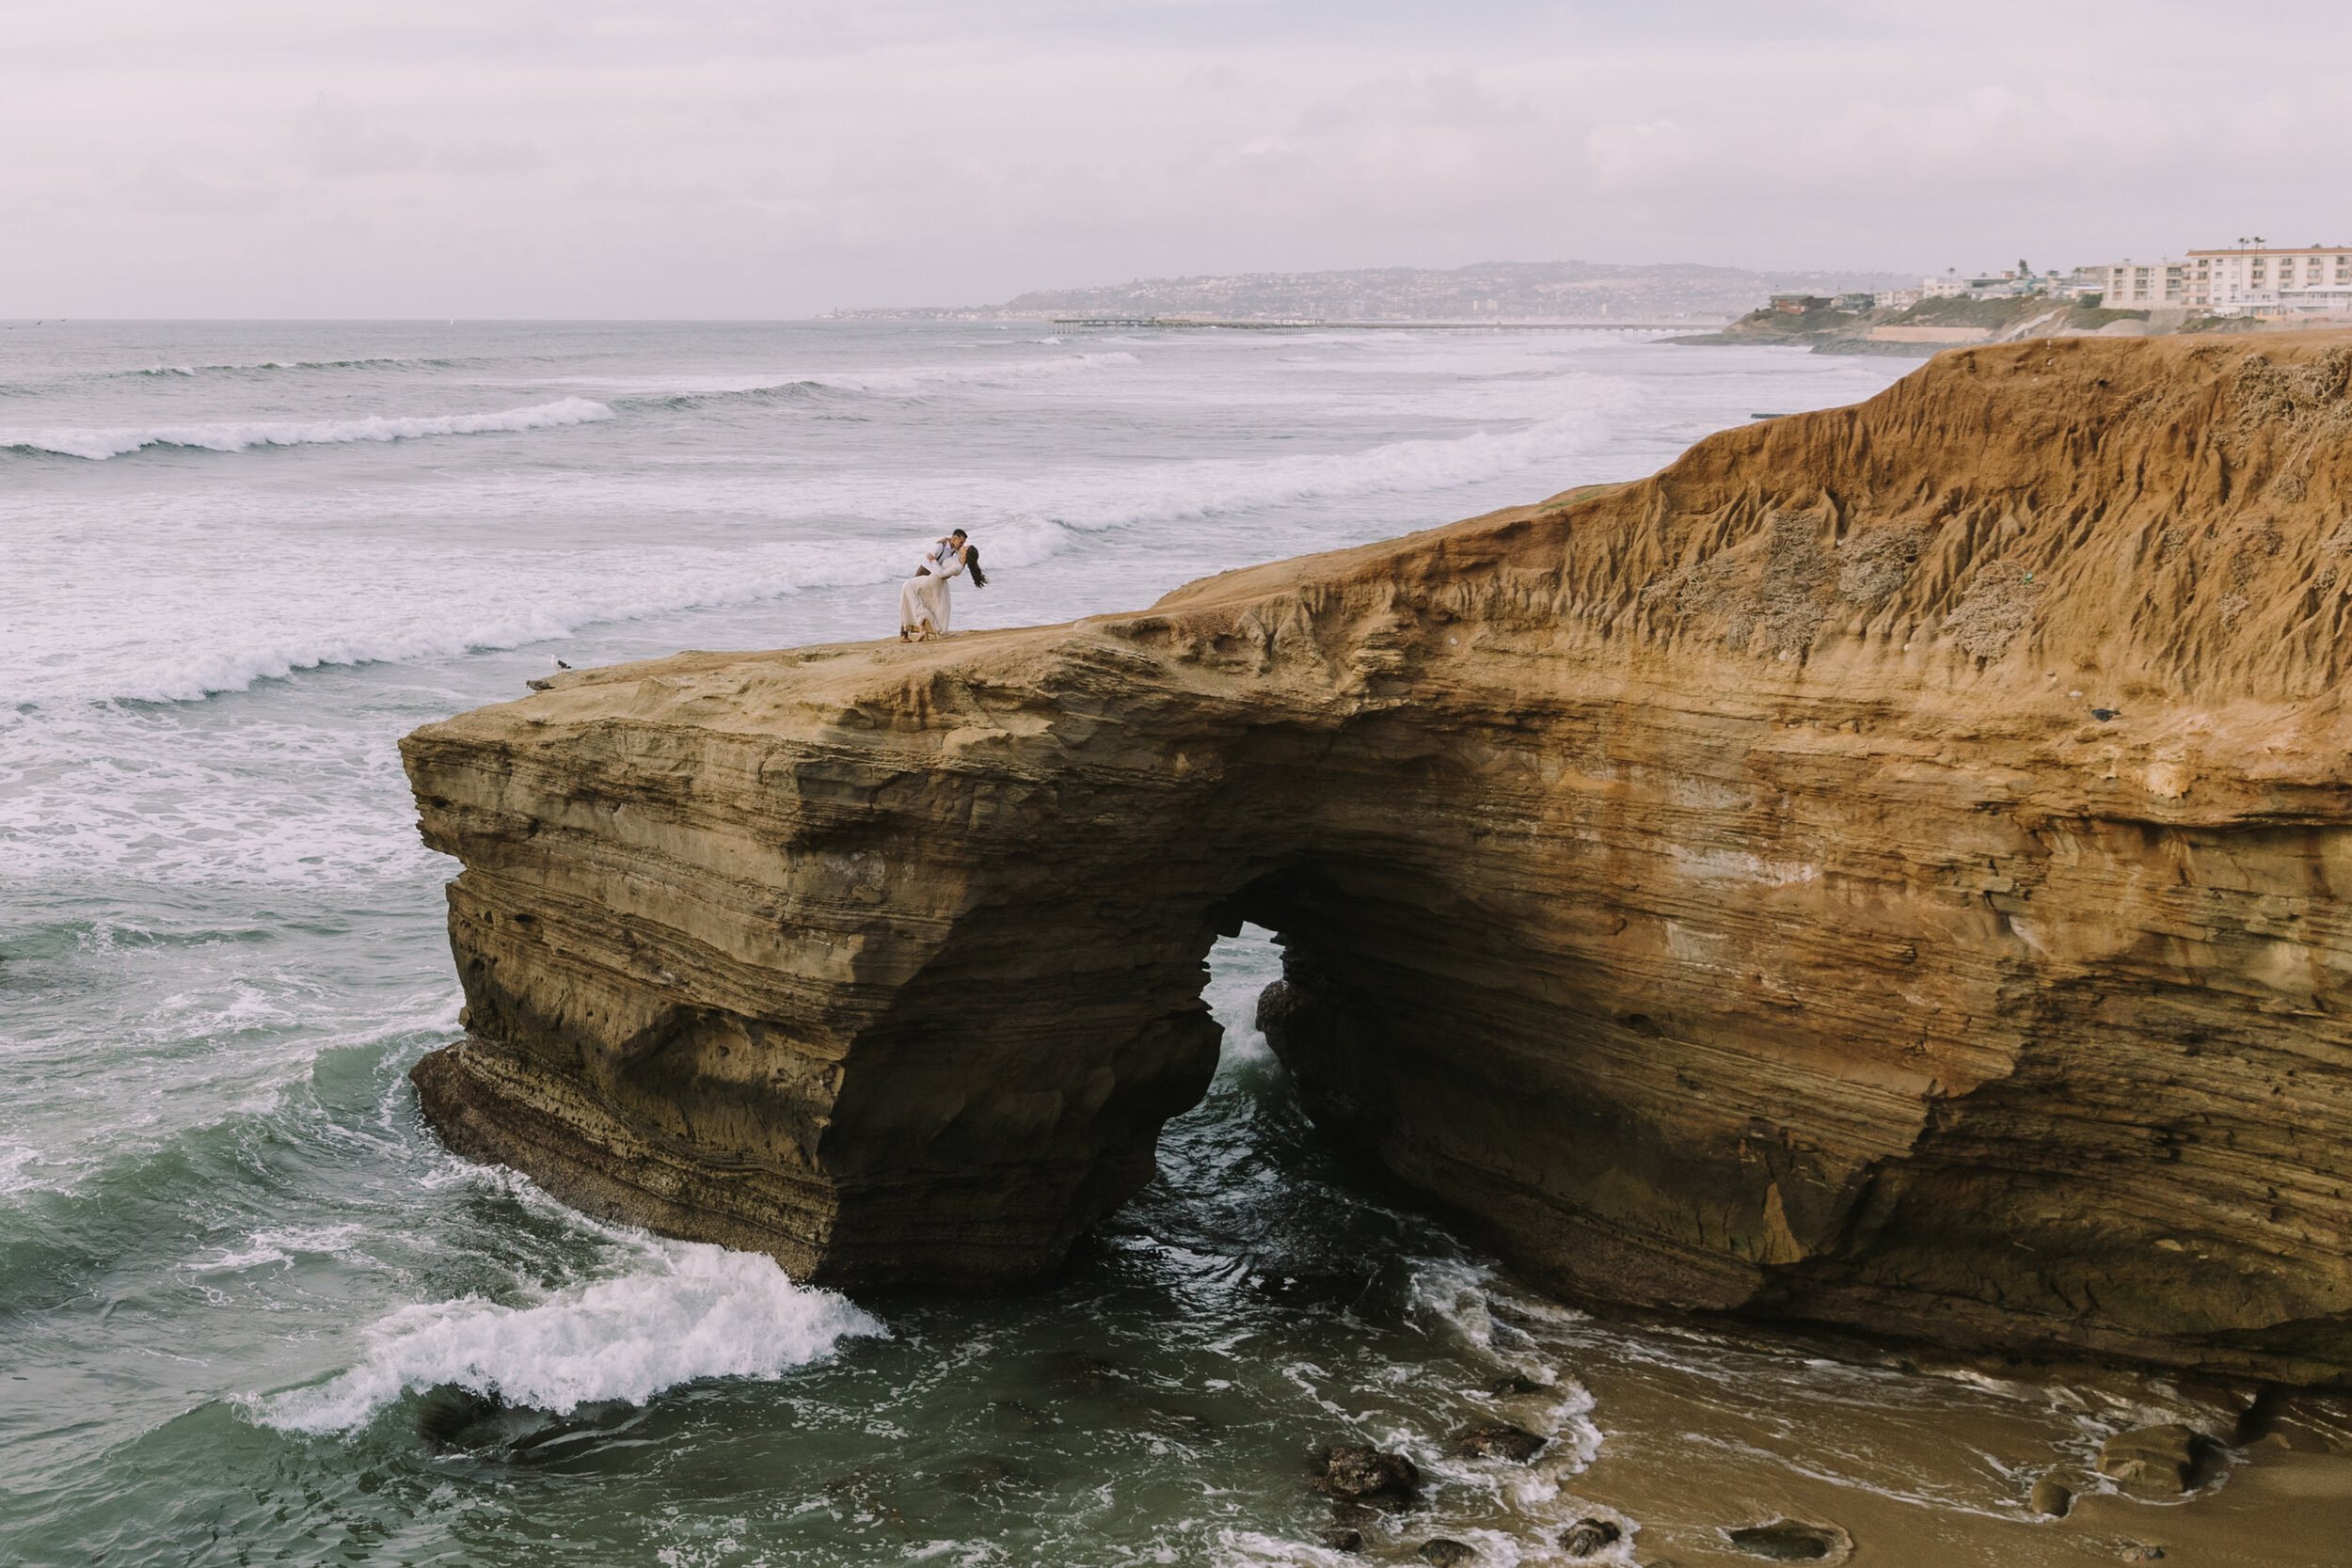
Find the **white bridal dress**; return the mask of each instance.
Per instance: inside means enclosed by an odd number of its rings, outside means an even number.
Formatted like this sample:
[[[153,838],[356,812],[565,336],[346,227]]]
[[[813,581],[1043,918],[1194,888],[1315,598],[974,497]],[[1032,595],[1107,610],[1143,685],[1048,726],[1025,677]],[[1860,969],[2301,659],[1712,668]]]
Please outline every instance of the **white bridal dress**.
[[[936,562],[926,561],[930,572],[909,578],[902,587],[900,600],[900,625],[902,632],[913,633],[926,629],[943,635],[950,629],[951,600],[948,579],[962,573],[964,567],[960,557],[950,557],[952,563],[945,566]]]

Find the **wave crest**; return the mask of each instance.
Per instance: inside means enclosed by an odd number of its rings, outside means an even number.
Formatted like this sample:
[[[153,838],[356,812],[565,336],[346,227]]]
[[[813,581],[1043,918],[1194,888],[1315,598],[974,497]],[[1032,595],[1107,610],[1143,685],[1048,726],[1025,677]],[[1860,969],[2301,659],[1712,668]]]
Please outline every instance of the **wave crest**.
[[[528,1307],[506,1307],[473,1297],[399,1309],[370,1332],[375,1346],[365,1361],[325,1383],[252,1402],[260,1419],[282,1432],[314,1433],[352,1432],[405,1394],[447,1386],[563,1415],[599,1401],[642,1402],[675,1385],[714,1376],[768,1379],[829,1355],[843,1338],[889,1337],[884,1324],[834,1292],[794,1285],[771,1258],[702,1243],[662,1243],[655,1249],[657,1269],[585,1286]]]
[[[0,448],[59,454],[98,461],[160,445],[232,452],[259,446],[281,446],[365,441],[386,442],[445,436],[524,431],[578,424],[613,419],[613,411],[604,404],[575,397],[548,404],[487,413],[308,421],[226,421],[173,426],[0,431]]]
[[[99,640],[77,613],[49,611],[24,624],[23,657],[0,671],[0,702],[186,701],[323,666],[445,657],[573,635],[585,626],[892,581],[907,573],[910,540],[847,535],[739,546],[538,551],[469,549],[453,574],[449,559],[345,542],[289,548],[280,539],[255,547],[274,550],[271,577],[246,589],[247,615],[189,623],[169,583],[143,597],[157,624],[189,633],[159,639],[132,615],[119,636]],[[1523,469],[1564,463],[1603,436],[1598,421],[1573,416],[1512,431],[1401,441],[1359,451],[1275,458],[1157,464],[1123,472],[1104,487],[1079,474],[1053,475],[938,499],[936,520],[965,526],[983,541],[992,568],[1035,564],[1094,534],[1379,494],[1437,492]],[[809,491],[802,504],[869,512],[880,504],[873,493]],[[254,534],[225,528],[206,534],[206,559]]]
[[[913,369],[901,372],[825,372],[755,384],[665,388],[669,395],[623,400],[669,406],[688,406],[719,400],[795,397],[837,393],[875,396],[914,396],[938,388],[967,384],[998,385],[1039,377],[1055,377],[1141,363],[1136,356],[1123,351],[1072,355],[993,365],[948,366]]]
[[[389,365],[444,367],[457,362],[443,358],[405,356],[376,356],[336,359],[207,363],[199,365],[157,365],[113,374],[148,377],[173,376],[193,377],[200,374],[260,371],[342,370]]]

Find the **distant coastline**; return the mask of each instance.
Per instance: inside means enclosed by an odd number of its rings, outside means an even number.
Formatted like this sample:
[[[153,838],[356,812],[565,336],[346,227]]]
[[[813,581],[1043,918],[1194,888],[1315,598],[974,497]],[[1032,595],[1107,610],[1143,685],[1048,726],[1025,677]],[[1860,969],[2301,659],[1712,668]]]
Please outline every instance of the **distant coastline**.
[[[1454,269],[1391,268],[1142,278],[1124,284],[1029,292],[993,305],[842,308],[818,318],[834,321],[1023,324],[1050,329],[1218,330],[1539,330],[1672,333],[1681,345],[1803,347],[1823,355],[1925,358],[1946,349],[2032,338],[2264,332],[2344,325],[2342,317],[2296,320],[2209,315],[2182,309],[2107,309],[2097,292],[2021,286],[1921,297],[1914,275],[1855,271],[1777,272],[1691,263],[1627,264],[1565,261],[1485,262]]]
[[[1836,293],[1892,288],[1911,280],[1910,275],[1871,272],[1779,271],[1679,263],[1631,265],[1565,261],[1547,262],[1485,262],[1454,269],[1391,268],[1164,277],[1106,286],[1033,291],[992,306],[839,309],[822,319],[1010,321],[1109,320],[1136,325],[1199,324],[1313,326],[1495,325],[1597,325],[1716,327],[1729,323],[1773,292]]]

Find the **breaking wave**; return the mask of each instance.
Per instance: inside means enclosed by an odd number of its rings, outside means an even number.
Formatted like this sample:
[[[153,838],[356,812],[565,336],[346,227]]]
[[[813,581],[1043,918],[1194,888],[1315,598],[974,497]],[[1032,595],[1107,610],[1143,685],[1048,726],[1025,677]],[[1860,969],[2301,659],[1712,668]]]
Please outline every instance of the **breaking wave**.
[[[248,361],[181,365],[159,365],[113,373],[150,377],[173,376],[191,377],[204,374],[256,371],[344,370],[395,365],[409,366],[444,367],[457,362],[451,359],[410,356],[377,356],[336,359]]]
[[[567,1415],[583,1404],[613,1401],[641,1402],[677,1384],[717,1377],[775,1378],[790,1369],[825,1358],[844,1338],[889,1337],[883,1323],[833,1291],[796,1286],[769,1257],[701,1243],[656,1243],[650,1270],[560,1292],[534,1307],[507,1307],[474,1297],[401,1308],[370,1331],[373,1347],[364,1362],[321,1384],[250,1402],[261,1420],[283,1432],[310,1433],[348,1433],[405,1394],[449,1385],[506,1402]]]
[[[93,643],[82,610],[63,602],[26,617],[23,658],[0,669],[0,698],[12,702],[197,700],[303,670],[512,648],[607,624],[894,580],[907,572],[907,541],[850,535],[723,548],[700,546],[551,551],[470,550],[455,561],[355,543],[289,547],[281,538],[254,544],[273,553],[267,605],[226,616],[217,602],[191,608],[164,594],[135,632]],[[1391,442],[1363,451],[1255,460],[1169,463],[1102,476],[1049,476],[962,496],[939,516],[985,539],[992,566],[1035,565],[1093,534],[1334,499],[1447,489],[1569,459],[1606,434],[1597,421],[1579,417],[1541,421],[1516,431]],[[867,512],[877,498],[810,490],[803,501]],[[229,529],[205,536],[203,562],[249,535]]]
[[[0,431],[0,447],[29,452],[49,452],[97,461],[160,446],[234,451],[256,447],[368,441],[386,442],[445,436],[522,431],[571,425],[613,419],[613,410],[602,404],[575,396],[553,403],[495,412],[314,421],[226,421],[170,426]]]
[[[1292,457],[1268,462],[1171,465],[1133,476],[1137,492],[1131,504],[1100,520],[1073,518],[1070,524],[1089,531],[1126,524],[1166,522],[1327,499],[1451,488],[1574,455],[1605,437],[1605,427],[1596,419],[1575,416],[1537,421],[1515,431],[1391,442],[1366,451]],[[1167,482],[1155,495],[1151,486],[1154,478]]]
[[[935,388],[963,384],[998,385],[1040,377],[1056,377],[1140,364],[1136,356],[1121,350],[993,365],[916,368],[899,372],[830,372],[726,385],[674,386],[643,390],[666,391],[669,395],[646,397],[641,401],[671,406],[688,405],[723,399],[800,396],[835,392],[881,396],[914,396]]]

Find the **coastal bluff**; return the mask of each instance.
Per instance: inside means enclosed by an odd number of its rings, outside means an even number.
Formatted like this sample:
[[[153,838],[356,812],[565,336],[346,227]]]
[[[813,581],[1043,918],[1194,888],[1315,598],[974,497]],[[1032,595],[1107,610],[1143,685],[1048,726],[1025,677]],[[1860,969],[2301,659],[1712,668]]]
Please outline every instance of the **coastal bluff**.
[[[467,1035],[414,1069],[424,1113],[455,1150],[518,1167],[570,1203],[675,1235],[761,1250],[813,1282],[995,1284],[1041,1275],[1152,1176],[1159,1127],[1202,1097],[1221,1037],[1200,997],[1211,943],[1250,921],[1280,933],[1285,969],[1259,1020],[1313,1116],[1552,1290],[1628,1303],[1826,1323],[1963,1348],[2092,1353],[2308,1383],[2352,1383],[2352,723],[2344,697],[2352,614],[2352,334],[2273,339],[2044,340],[1944,354],[1867,404],[1723,431],[1658,474],[1361,547],[1220,574],[1133,612],[946,640],[705,654],[556,675],[533,695],[424,726],[402,743],[427,844],[462,863],[448,897]]]

